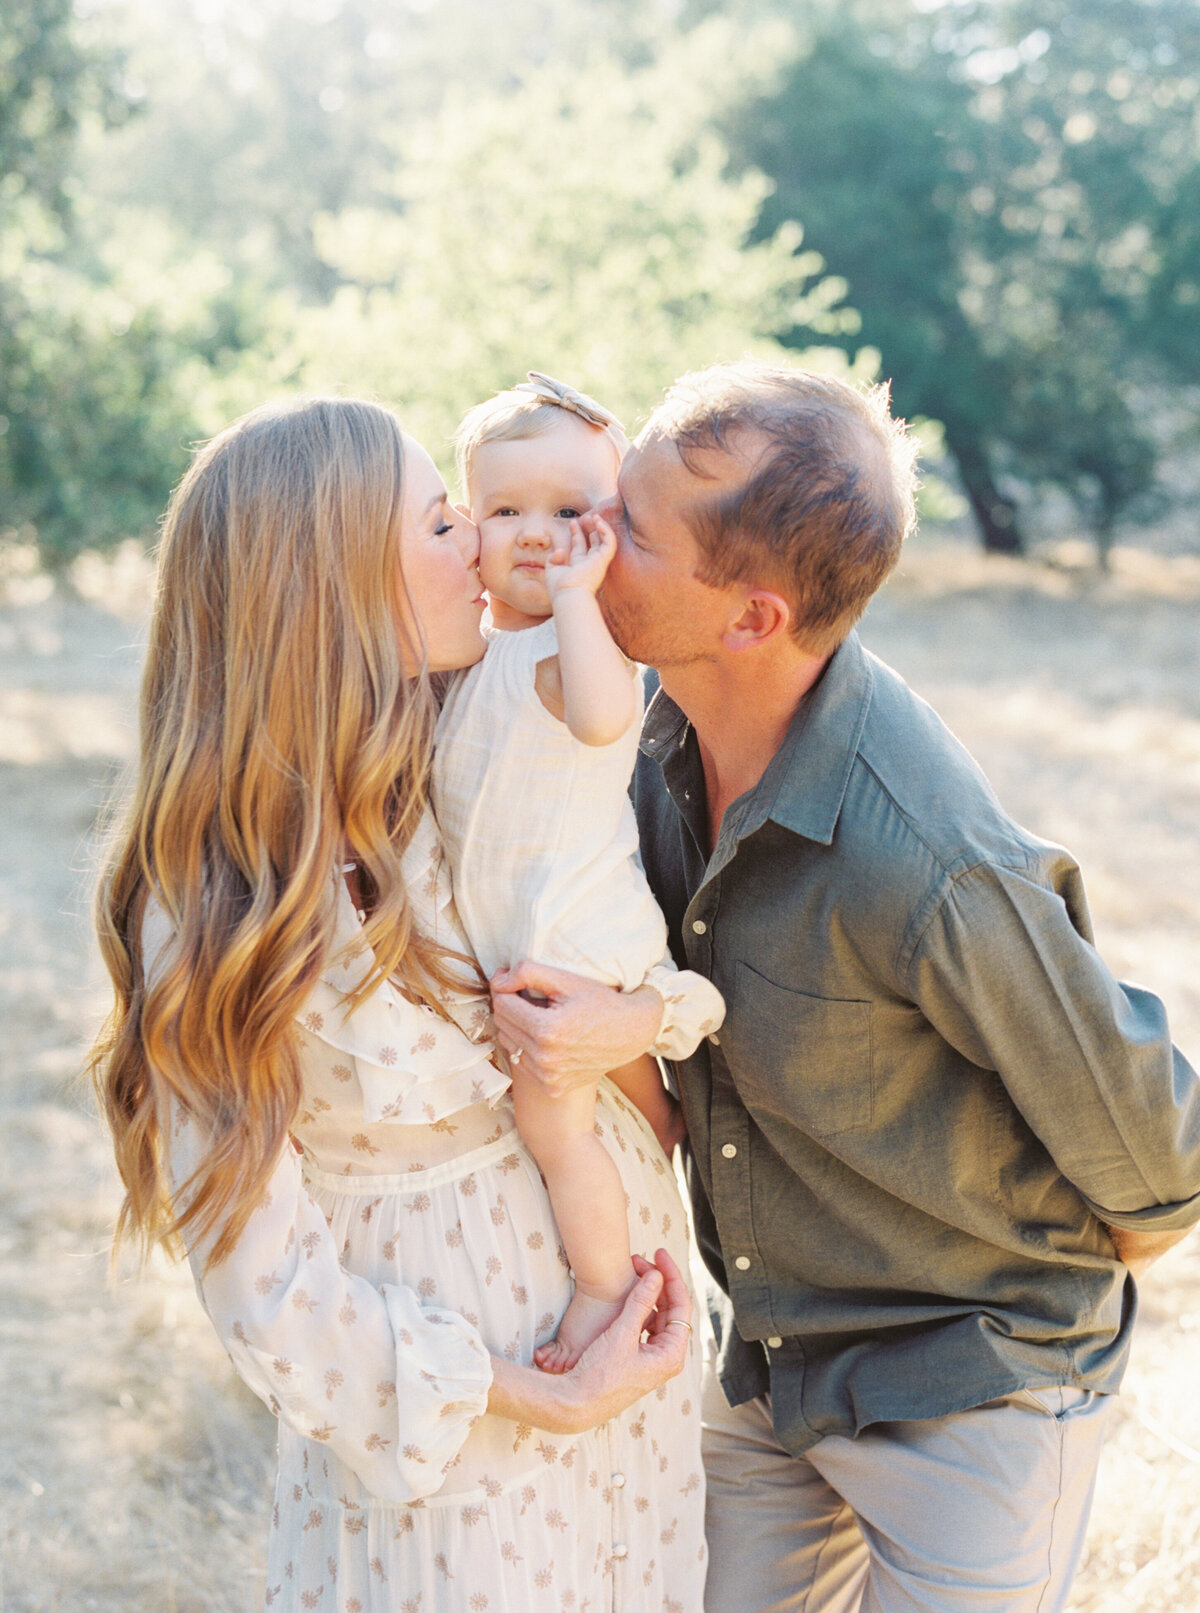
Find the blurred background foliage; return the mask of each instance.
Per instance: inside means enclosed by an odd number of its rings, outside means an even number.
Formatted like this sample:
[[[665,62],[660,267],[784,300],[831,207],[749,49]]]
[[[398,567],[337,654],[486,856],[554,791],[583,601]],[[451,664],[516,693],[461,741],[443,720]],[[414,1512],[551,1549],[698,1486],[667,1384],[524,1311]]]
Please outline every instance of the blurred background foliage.
[[[682,369],[752,352],[891,378],[896,406],[941,445],[985,548],[1018,552],[1039,534],[1047,498],[1065,499],[1104,557],[1115,536],[1163,509],[1162,459],[1195,428],[1200,362],[1200,7],[1190,0],[432,0],[8,0],[0,14],[0,531],[60,570],[81,550],[148,534],[194,442],[262,398],[304,387],[368,391],[393,404],[445,464],[447,438],[466,407],[537,366],[593,391],[634,426]]]

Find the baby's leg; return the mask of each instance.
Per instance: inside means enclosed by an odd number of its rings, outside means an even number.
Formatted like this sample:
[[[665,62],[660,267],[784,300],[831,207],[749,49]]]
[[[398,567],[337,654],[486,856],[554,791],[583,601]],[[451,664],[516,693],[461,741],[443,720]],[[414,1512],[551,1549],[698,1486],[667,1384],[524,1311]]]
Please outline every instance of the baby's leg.
[[[595,1087],[584,1087],[551,1099],[535,1080],[516,1069],[513,1073],[514,1108],[520,1133],[546,1179],[552,1208],[575,1281],[575,1292],[560,1325],[556,1339],[537,1351],[534,1358],[544,1371],[569,1371],[589,1344],[615,1319],[636,1279],[631,1259],[624,1191],[616,1165],[595,1133]]]

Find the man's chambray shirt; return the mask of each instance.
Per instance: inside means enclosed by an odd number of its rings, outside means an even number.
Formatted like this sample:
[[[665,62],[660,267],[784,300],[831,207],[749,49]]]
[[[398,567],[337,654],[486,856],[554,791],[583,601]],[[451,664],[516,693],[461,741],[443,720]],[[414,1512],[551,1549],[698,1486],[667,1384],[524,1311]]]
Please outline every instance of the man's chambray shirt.
[[[1139,1230],[1180,1229],[1200,1219],[1200,1080],[1170,1042],[1163,1006],[1145,990],[1117,983],[1094,951],[1079,870],[1066,852],[1025,832],[1003,812],[978,768],[929,708],[851,636],[832,659],[759,784],[727,810],[712,857],[706,856],[705,786],[694,732],[660,689],[647,714],[634,790],[647,875],[667,917],[678,963],[709,975],[729,1004],[725,1026],[676,1068],[692,1147],[689,1163],[702,1254],[732,1304],[717,1318],[721,1377],[732,1404],[770,1390],[777,1437],[797,1455],[826,1433],[851,1434],[873,1421],[945,1415],[1023,1388],[1063,1383],[1115,1391],[1126,1359],[1135,1297],[1102,1223]]]

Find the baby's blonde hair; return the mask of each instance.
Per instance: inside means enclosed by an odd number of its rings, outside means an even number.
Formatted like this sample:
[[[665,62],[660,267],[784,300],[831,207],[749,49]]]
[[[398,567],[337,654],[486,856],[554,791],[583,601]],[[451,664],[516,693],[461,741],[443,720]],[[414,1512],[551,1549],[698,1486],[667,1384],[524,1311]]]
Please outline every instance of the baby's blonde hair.
[[[586,427],[603,433],[612,443],[618,466],[629,446],[623,427],[616,417],[588,396],[541,373],[530,370],[527,382],[499,392],[467,412],[454,437],[457,471],[462,492],[466,497],[475,454],[480,447],[488,442],[527,440],[548,432],[563,414],[575,415]]]

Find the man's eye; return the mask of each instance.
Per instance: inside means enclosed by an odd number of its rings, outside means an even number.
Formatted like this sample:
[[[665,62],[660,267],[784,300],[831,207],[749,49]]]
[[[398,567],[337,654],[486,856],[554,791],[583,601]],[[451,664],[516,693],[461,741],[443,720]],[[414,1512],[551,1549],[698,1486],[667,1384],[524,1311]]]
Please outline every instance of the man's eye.
[[[568,506],[559,509],[554,513],[557,519],[571,520],[579,518],[583,512],[573,507]]]

